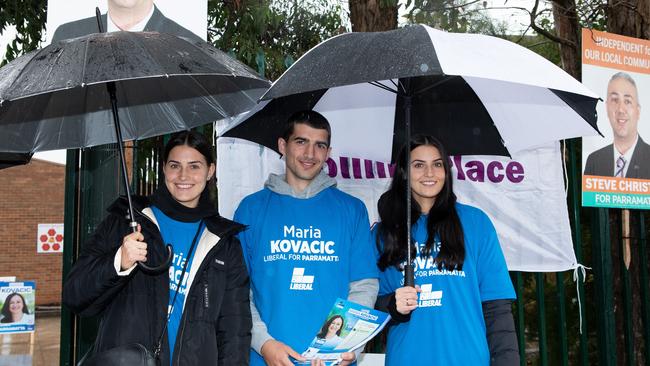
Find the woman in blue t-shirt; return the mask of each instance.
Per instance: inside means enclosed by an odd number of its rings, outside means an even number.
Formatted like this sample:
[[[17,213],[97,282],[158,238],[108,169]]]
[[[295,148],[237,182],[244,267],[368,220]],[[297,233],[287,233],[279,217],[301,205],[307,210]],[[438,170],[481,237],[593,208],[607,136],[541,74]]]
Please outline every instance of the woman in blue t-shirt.
[[[452,174],[448,156],[442,144],[431,136],[417,135],[400,152],[390,188],[381,197],[378,203],[380,221],[373,229],[379,250],[380,288],[377,307],[392,314],[393,324],[389,329],[386,354],[386,365],[519,365],[519,355],[510,302],[515,295],[495,230],[487,215],[477,208],[458,203],[452,187]],[[411,232],[414,243],[410,247],[414,257],[415,287],[403,286],[403,267],[406,261],[406,174],[410,171],[411,184]],[[410,151],[410,163],[406,164]]]

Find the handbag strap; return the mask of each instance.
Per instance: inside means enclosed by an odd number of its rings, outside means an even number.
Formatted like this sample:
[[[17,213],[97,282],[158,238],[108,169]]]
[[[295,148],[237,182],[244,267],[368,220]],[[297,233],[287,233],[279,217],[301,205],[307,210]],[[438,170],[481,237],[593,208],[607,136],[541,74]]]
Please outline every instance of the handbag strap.
[[[178,293],[184,278],[186,272],[187,266],[191,259],[196,245],[197,240],[204,226],[203,220],[201,220],[198,227],[197,231],[192,241],[191,245],[187,259],[184,263],[180,279],[179,284],[176,288],[173,298],[171,307],[168,312],[166,320],[162,331],[158,339],[158,341],[154,350],[154,358],[157,360],[161,352],[163,339],[168,327],[169,320],[173,311]]]

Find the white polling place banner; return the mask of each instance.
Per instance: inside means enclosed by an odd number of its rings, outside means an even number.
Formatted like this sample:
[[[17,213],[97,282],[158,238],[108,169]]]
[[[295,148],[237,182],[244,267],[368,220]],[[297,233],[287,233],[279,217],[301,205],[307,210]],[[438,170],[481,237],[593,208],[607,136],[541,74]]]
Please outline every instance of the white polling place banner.
[[[454,188],[460,202],[476,206],[484,210],[490,217],[495,225],[510,271],[549,272],[565,271],[577,267],[572,241],[566,201],[562,161],[559,143],[553,143],[532,150],[520,152],[512,157],[482,156],[452,156]],[[219,210],[222,216],[232,218],[235,210],[242,198],[262,188],[270,173],[284,173],[284,163],[276,152],[254,143],[239,139],[221,137],[217,141],[217,175],[219,198]],[[390,183],[393,167],[389,162],[368,159],[358,156],[342,156],[337,153],[337,137],[336,124],[332,123],[332,154],[324,168],[328,174],[336,179],[338,188],[363,200],[368,210],[371,223],[378,220],[376,202]],[[332,116],[325,115],[332,122]]]

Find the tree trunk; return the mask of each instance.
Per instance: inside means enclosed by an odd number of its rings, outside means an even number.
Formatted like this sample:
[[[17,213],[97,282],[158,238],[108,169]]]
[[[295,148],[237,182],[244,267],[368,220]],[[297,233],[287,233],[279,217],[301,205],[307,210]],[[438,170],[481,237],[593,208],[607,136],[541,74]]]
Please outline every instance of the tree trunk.
[[[638,9],[637,7],[638,14],[635,23],[637,27],[637,31],[639,35],[639,38],[650,40],[650,4],[647,0],[643,0],[638,2]]]
[[[576,10],[576,4],[575,0],[553,0],[552,7],[556,35],[567,42],[559,44],[562,64],[562,68],[568,73],[581,81],[581,51],[579,46],[581,37],[580,27]]]
[[[607,31],[613,33],[644,39],[650,39],[650,5],[647,0],[608,0],[607,13]]]
[[[397,28],[397,1],[390,1],[390,4],[383,4],[389,1],[375,0],[349,0],[350,18],[353,32],[366,32],[391,30]]]

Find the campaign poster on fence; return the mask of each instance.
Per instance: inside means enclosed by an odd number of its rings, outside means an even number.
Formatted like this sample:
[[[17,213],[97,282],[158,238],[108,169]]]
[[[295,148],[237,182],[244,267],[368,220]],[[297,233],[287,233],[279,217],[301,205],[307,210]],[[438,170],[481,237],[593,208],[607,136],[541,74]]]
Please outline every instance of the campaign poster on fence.
[[[0,282],[0,334],[20,333],[33,332],[35,328],[35,282]]]
[[[582,80],[587,87],[599,94],[604,103],[597,103],[598,126],[603,136],[583,137],[582,159],[583,163],[582,194],[583,206],[634,209],[650,209],[650,41],[587,29],[582,29]]]

